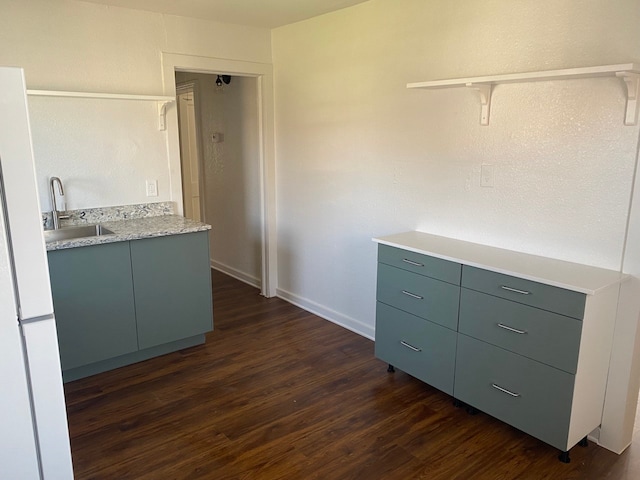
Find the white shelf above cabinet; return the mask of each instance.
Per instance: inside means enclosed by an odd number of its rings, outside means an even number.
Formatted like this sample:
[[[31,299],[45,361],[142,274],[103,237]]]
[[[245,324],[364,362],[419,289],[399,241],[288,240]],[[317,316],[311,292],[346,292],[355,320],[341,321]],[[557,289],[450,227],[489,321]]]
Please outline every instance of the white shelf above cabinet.
[[[135,101],[152,101],[157,103],[158,114],[159,118],[159,130],[165,130],[166,126],[165,122],[166,118],[166,108],[168,104],[175,102],[175,98],[170,96],[159,96],[143,95],[121,94],[86,92],[66,91],[44,90],[31,90],[27,90],[27,95],[36,96],[61,97],[87,98],[96,99],[132,100]]]
[[[612,65],[577,68],[498,75],[440,80],[411,83],[406,84],[408,89],[432,89],[465,87],[477,90],[480,94],[481,106],[481,125],[488,125],[492,90],[494,85],[508,83],[516,83],[602,77],[617,77],[622,79],[626,85],[627,101],[624,125],[638,125],[638,97],[640,93],[640,64],[629,63]]]

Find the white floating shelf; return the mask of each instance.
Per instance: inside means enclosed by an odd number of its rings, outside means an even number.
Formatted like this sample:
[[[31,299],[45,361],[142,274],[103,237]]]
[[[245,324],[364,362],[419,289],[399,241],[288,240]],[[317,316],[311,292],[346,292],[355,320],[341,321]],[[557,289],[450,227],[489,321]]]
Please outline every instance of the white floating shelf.
[[[36,96],[61,97],[87,98],[96,99],[132,100],[135,101],[152,101],[157,102],[159,121],[159,130],[165,130],[166,126],[165,122],[166,118],[166,108],[168,104],[175,102],[175,98],[170,96],[157,96],[143,95],[121,94],[87,92],[65,91],[43,90],[27,90],[27,95]]]
[[[626,85],[627,103],[624,125],[637,125],[638,119],[638,102],[640,79],[640,64],[629,63],[621,64],[578,68],[486,76],[408,83],[406,88],[413,89],[430,89],[466,87],[479,91],[482,106],[481,115],[481,125],[488,125],[492,90],[494,85],[506,83],[519,83],[528,82],[603,77],[620,77]]]

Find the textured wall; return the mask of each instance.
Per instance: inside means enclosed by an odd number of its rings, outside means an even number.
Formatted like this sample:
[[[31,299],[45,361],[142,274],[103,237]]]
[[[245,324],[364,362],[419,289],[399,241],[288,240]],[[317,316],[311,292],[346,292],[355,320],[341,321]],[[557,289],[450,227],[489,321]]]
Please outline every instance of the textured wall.
[[[480,107],[477,95],[465,89],[406,90],[406,82],[629,62],[640,60],[640,2],[629,0],[608,1],[502,0],[373,0],[349,9],[274,30],[272,36],[275,74],[278,178],[279,287],[282,295],[368,335],[373,334],[376,253],[370,237],[416,229],[506,248],[616,269],[621,263],[639,128],[623,126],[625,99],[622,81],[612,78],[501,85],[494,89],[490,126],[479,126]],[[495,188],[480,188],[480,167],[484,162],[495,166]]]
[[[216,88],[214,75],[179,72],[176,76],[177,82],[196,81],[199,94],[198,104],[201,122],[205,193],[205,221],[213,226],[210,234],[211,248],[211,258],[214,266],[255,285],[260,285],[261,269],[261,217],[257,82],[255,78],[233,76],[230,85]],[[217,143],[212,140],[212,133],[223,133],[223,142]]]
[[[24,67],[28,88],[35,89],[159,95],[163,94],[161,52],[168,52],[269,63],[271,59],[270,34],[268,30],[189,19],[69,0],[0,0],[0,64]],[[67,187],[69,208],[95,207],[170,199],[170,182],[181,181],[170,178],[166,139],[169,134],[177,137],[177,131],[158,132],[156,106],[152,103],[29,97],[29,101],[42,210],[50,210],[46,186],[48,175],[60,175]],[[160,196],[145,197],[145,179],[157,179]]]
[[[64,184],[67,209],[76,209],[170,200],[166,147],[166,132],[158,130],[157,108],[155,102],[136,102],[117,100],[78,99],[54,97],[29,97],[29,105],[40,202],[43,212],[50,209],[48,178],[52,176],[59,176]],[[145,184],[146,179],[158,181],[158,197],[146,197]]]

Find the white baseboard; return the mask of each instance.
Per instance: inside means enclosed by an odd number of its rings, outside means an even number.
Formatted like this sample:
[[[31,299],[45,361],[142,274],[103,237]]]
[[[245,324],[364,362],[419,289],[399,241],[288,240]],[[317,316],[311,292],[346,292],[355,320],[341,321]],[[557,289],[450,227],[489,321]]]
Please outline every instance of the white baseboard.
[[[213,260],[211,258],[210,262],[212,268],[228,275],[251,286],[261,289],[261,280],[227,265]]]
[[[359,321],[328,308],[317,303],[282,289],[277,288],[276,291],[276,296],[288,302],[331,322],[343,327],[353,332],[372,340],[374,339],[375,333],[374,328]]]

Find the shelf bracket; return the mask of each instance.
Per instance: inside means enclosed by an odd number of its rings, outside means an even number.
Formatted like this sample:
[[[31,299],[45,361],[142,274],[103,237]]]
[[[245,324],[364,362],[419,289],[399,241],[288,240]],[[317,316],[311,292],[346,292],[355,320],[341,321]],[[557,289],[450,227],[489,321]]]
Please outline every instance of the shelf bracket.
[[[491,99],[492,90],[493,84],[489,83],[465,83],[466,87],[476,90],[479,94],[481,103],[481,112],[480,125],[489,125],[489,118]]]
[[[163,131],[166,130],[166,108],[168,104],[172,103],[172,101],[158,101],[157,106],[158,106],[159,124],[159,130]]]
[[[616,76],[622,79],[625,83],[627,91],[627,100],[625,118],[624,124],[629,126],[638,124],[638,98],[640,94],[640,74],[628,72],[616,72]]]

